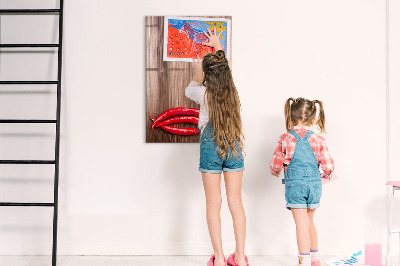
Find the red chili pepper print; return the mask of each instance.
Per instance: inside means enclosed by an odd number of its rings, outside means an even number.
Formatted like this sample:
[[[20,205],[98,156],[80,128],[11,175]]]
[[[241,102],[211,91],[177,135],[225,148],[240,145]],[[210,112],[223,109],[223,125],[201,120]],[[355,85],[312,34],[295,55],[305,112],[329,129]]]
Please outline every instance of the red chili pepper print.
[[[154,126],[157,127],[159,127],[172,124],[181,123],[187,123],[198,124],[199,120],[199,118],[194,116],[177,116],[179,117],[174,117],[163,121]]]
[[[195,135],[200,133],[197,128],[181,128],[170,126],[167,124],[178,123],[189,123],[198,124],[198,117],[190,116],[186,116],[174,117],[166,120],[157,124],[156,125],[156,121],[161,115],[155,120],[151,115],[150,117],[153,122],[153,129],[154,131],[154,126],[163,129],[163,130],[172,134],[179,135],[187,136],[188,135]],[[193,110],[198,111],[198,109],[190,108],[184,108],[187,109],[194,109],[189,111],[193,113]],[[171,110],[171,109],[166,111],[166,112]],[[173,109],[177,109],[178,108],[173,108]],[[158,120],[161,121],[162,119]],[[188,111],[183,111],[186,112]]]
[[[161,126],[160,128],[170,133],[177,135],[194,135],[199,134],[199,132],[197,128],[181,128],[169,126]]]
[[[165,111],[161,114],[153,121],[152,128],[154,131],[154,128],[157,124],[166,119],[174,116],[178,116],[182,115],[189,116],[199,116],[199,114],[200,110],[195,108],[179,107],[175,107],[177,108],[172,108],[168,110]]]

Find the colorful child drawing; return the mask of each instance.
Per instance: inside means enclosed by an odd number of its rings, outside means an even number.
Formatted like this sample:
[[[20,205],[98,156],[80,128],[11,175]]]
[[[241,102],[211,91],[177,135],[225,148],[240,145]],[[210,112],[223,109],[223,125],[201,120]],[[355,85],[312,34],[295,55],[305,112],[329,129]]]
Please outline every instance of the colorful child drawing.
[[[215,50],[202,44],[203,42],[207,42],[208,40],[204,33],[209,29],[218,31],[218,33],[222,32],[220,39],[223,48],[227,54],[227,57],[230,58],[230,20],[222,18],[203,18],[181,17],[167,17],[166,15],[164,22],[164,46],[163,57],[164,61],[191,61],[199,55],[201,59],[206,54]]]

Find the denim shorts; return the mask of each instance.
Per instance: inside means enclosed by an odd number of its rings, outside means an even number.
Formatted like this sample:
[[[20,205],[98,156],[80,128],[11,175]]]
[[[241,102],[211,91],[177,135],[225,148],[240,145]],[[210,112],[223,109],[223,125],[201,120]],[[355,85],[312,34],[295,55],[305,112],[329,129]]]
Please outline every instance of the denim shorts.
[[[225,158],[221,158],[219,154],[216,146],[214,142],[210,126],[206,126],[201,135],[200,152],[200,160],[199,171],[207,173],[213,173],[218,174],[223,171],[230,172],[237,172],[241,171],[245,169],[244,164],[244,159],[241,151],[239,149],[239,155],[235,157],[231,154],[231,150],[229,148],[228,154]]]
[[[286,206],[290,211],[291,208],[314,209],[319,207],[322,190],[322,184],[321,179],[307,179],[307,177],[303,177],[303,178],[287,180],[285,182],[285,198],[287,203]]]

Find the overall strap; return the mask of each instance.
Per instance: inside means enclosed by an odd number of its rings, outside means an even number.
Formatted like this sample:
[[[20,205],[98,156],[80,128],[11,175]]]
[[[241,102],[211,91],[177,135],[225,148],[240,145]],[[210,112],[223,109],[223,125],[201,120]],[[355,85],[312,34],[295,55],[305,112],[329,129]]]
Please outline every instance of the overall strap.
[[[308,137],[313,134],[314,134],[314,132],[310,130],[311,131],[309,131],[305,134],[303,138],[304,140],[308,140]]]
[[[292,130],[287,133],[289,133],[295,137],[297,141],[301,140],[301,138],[298,134],[298,133],[293,130]]]

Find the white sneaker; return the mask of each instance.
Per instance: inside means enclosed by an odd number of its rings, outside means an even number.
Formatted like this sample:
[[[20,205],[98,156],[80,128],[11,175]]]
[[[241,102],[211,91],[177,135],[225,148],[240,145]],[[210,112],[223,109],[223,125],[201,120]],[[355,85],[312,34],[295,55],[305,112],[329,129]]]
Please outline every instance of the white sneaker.
[[[294,265],[291,266],[311,266],[311,255],[302,255],[298,254],[298,264]]]
[[[311,265],[314,266],[321,266],[320,260],[319,257],[318,252],[311,252]]]

